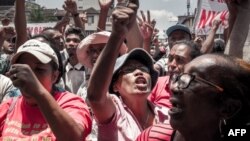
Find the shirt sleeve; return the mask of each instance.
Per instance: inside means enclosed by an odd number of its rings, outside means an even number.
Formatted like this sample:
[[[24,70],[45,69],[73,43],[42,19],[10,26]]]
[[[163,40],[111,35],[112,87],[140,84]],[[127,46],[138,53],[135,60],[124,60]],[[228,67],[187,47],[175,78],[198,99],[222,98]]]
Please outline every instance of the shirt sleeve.
[[[123,106],[121,101],[117,96],[111,95],[113,101],[116,108],[116,110],[112,118],[109,123],[102,124],[98,124],[98,125],[103,126],[112,126],[116,128],[116,126],[120,120],[122,121],[124,121],[120,119],[125,119],[126,116],[124,107]]]
[[[116,105],[116,110],[112,118],[109,123],[102,124],[98,124],[98,138],[102,139],[103,140],[111,140],[117,138],[118,134],[119,134],[118,131],[119,130],[123,130],[123,127],[126,127],[127,125],[126,113],[121,101],[117,96],[112,95],[112,97],[115,107]],[[123,131],[119,131],[121,132]],[[124,132],[126,132],[125,130]]]
[[[75,95],[67,92],[66,93],[61,99],[58,99],[58,102],[61,108],[71,116],[77,123],[83,127],[84,131],[83,136],[84,134],[84,139],[91,131],[92,122],[89,110],[88,111],[88,107],[84,100],[78,96]]]

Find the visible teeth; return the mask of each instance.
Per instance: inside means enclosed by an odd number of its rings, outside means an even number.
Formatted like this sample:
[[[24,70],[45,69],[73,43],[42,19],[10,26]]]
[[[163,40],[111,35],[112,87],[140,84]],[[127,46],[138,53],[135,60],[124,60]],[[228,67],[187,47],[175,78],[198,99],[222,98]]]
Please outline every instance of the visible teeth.
[[[138,78],[137,83],[140,83],[145,84],[146,83],[144,79],[139,79]]]

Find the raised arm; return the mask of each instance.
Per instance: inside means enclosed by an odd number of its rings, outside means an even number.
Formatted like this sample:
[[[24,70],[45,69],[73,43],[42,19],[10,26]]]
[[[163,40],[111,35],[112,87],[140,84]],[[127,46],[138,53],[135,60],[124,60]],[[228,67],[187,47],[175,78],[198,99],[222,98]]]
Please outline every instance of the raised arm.
[[[78,27],[81,28],[84,32],[85,28],[83,24],[81,18],[80,20],[79,14],[77,10],[77,5],[75,0],[65,0],[63,7],[67,12],[71,13],[72,16],[75,24],[75,27]]]
[[[79,18],[80,18],[83,26],[83,30],[85,30],[85,23],[87,23],[87,12],[83,12],[79,14]]]
[[[99,0],[100,12],[98,23],[97,30],[98,32],[106,29],[106,24],[108,13],[109,10],[111,6],[114,2],[114,0]]]
[[[225,1],[227,5],[229,13],[229,17],[228,22],[229,26],[227,30],[227,39],[228,39],[230,35],[233,28],[234,24],[235,23],[238,12],[236,2],[233,0],[228,0],[226,1]],[[227,43],[227,40],[226,41]]]
[[[131,23],[131,28],[128,32],[126,38],[127,43],[126,41],[126,43],[128,48],[127,52],[128,52],[134,48],[138,48],[138,47],[142,48],[143,46],[143,38],[141,34],[139,26],[137,22],[138,21],[134,21],[134,23]],[[119,4],[120,3],[125,3],[129,0],[117,0]]]
[[[16,0],[15,7],[16,8],[15,11],[15,15],[14,20],[15,28],[17,36],[16,40],[15,49],[18,50],[16,49],[26,41],[28,40],[27,26],[25,10],[25,0]]]
[[[248,0],[230,0],[232,1],[228,7],[229,9],[229,13],[230,19],[229,17],[229,38],[225,49],[225,53],[236,57],[242,58],[249,61],[248,53],[246,52],[249,52],[249,41],[250,36],[249,32],[250,16],[250,1]],[[234,22],[230,20],[232,17],[233,15],[235,18]],[[230,9],[232,8],[236,10],[231,11]],[[232,7],[229,6],[231,5]],[[232,12],[235,11],[237,12]],[[247,40],[247,44],[246,42]]]
[[[63,18],[59,21],[58,21],[54,27],[54,28],[62,33],[64,33],[64,31],[67,25],[69,24],[70,20],[69,16],[69,12],[66,12]]]
[[[116,59],[119,53],[120,47],[124,40],[128,31],[131,27],[131,25],[136,19],[136,13],[138,6],[138,0],[134,1],[130,0],[128,5],[123,6],[122,7],[120,3],[115,9],[112,14],[113,19],[113,23],[112,32],[108,42],[98,58],[98,59],[94,67],[89,81],[89,85],[87,91],[87,98],[92,110],[93,110],[95,116],[99,123],[107,123],[112,117],[115,112],[115,106],[108,92],[109,86],[112,78],[114,66],[115,66]]]
[[[153,20],[151,21],[150,11],[148,9],[147,12],[147,19],[143,11],[141,11],[141,19],[139,16],[138,19],[140,27],[140,30],[142,34],[143,38],[143,48],[149,53],[150,53],[151,41],[152,41],[153,33],[156,22],[157,21]]]
[[[204,53],[203,54],[212,52],[212,51],[214,44],[214,40],[215,36],[220,24],[221,24],[221,20],[214,19],[212,27],[206,39],[203,43],[200,51],[202,52],[200,53]]]

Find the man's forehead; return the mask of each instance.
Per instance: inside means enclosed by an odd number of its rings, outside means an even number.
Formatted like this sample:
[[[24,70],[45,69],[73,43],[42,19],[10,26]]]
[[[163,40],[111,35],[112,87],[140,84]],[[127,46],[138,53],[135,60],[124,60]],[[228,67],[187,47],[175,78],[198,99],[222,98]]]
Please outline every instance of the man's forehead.
[[[186,45],[182,44],[177,44],[175,45],[174,45],[170,52],[170,54],[175,55],[183,56],[188,54],[190,52],[190,48]]]
[[[61,38],[63,38],[62,34],[60,33],[55,33],[53,36],[54,39]]]
[[[69,34],[68,36],[65,37],[68,38],[80,38],[79,35],[75,34],[71,33],[73,34]]]
[[[170,36],[169,38],[172,38],[176,36],[186,37],[184,36],[188,35],[185,31],[179,30],[175,30],[177,31],[173,31]]]
[[[218,63],[216,59],[212,58],[200,57],[198,57],[194,59],[185,66],[185,72],[193,70],[191,71],[193,71],[206,72],[207,68],[212,67],[210,66],[214,66]]]

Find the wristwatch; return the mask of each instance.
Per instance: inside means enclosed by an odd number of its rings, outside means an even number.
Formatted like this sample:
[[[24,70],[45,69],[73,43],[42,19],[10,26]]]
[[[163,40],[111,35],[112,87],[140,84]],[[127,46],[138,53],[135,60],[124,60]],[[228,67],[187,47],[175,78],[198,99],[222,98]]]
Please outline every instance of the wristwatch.
[[[73,17],[75,17],[79,16],[79,13],[75,13],[74,15],[73,13]]]

